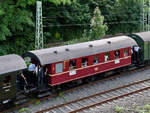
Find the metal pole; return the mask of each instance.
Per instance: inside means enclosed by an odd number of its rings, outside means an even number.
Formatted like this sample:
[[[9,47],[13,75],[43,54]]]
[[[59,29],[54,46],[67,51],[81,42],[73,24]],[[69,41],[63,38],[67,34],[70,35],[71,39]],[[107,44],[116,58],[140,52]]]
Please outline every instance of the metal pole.
[[[148,31],[150,31],[150,0],[149,1],[149,5],[148,18]]]
[[[142,4],[143,12],[143,18],[142,22],[143,26],[142,27],[144,32],[144,26],[145,28],[144,24],[145,26],[144,22],[145,24],[145,17],[144,12],[145,14],[144,4],[145,6],[144,0],[142,0]]]
[[[37,1],[36,4],[36,29],[35,44],[35,49],[42,49],[43,47],[43,29],[42,14],[42,2],[41,1]]]

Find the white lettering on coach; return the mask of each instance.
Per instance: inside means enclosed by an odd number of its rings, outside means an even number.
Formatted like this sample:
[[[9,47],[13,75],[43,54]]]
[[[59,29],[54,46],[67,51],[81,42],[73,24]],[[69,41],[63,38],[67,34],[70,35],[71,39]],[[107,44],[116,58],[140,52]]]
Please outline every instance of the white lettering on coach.
[[[70,70],[69,75],[75,75],[76,74],[76,70]]]
[[[115,60],[115,64],[117,64],[121,62],[119,61],[121,60],[117,59]]]

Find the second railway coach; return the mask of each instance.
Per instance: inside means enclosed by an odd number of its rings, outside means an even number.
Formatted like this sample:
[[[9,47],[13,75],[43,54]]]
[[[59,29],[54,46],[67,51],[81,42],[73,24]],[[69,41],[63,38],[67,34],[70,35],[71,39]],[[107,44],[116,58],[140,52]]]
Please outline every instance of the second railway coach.
[[[22,70],[26,69],[26,65],[24,61],[20,56],[13,54],[10,55],[0,56],[0,104],[5,104],[11,101],[16,98],[17,90],[17,84],[16,80],[18,72]]]
[[[107,39],[93,41],[82,43],[51,48],[32,51],[28,52],[23,55],[23,57],[29,57],[35,61],[36,61],[36,64],[40,64],[42,67],[46,67],[48,70],[48,84],[51,86],[59,85],[60,84],[75,80],[89,76],[93,75],[94,74],[105,72],[111,70],[125,66],[127,66],[131,64],[131,47],[137,45],[137,43],[131,38],[127,36],[118,36],[120,37],[116,37]]]
[[[137,43],[140,48],[140,50],[139,53],[140,51],[138,58],[139,58],[139,62],[143,63],[144,62],[150,60],[150,32],[142,32],[140,33],[135,33],[130,35]]]

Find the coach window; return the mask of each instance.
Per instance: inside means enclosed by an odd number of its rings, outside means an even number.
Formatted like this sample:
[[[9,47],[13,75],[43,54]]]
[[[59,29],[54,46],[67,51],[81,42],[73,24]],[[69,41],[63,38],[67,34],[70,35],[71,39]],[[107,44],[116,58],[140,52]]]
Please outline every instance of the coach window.
[[[82,58],[82,67],[88,66],[88,58]]]
[[[115,50],[114,56],[115,54],[115,59],[121,58],[120,57],[120,51],[118,49],[116,52]]]
[[[104,59],[105,57],[104,61],[105,59],[105,63],[106,62],[110,60],[110,53],[105,53]]]
[[[56,74],[59,73],[63,72],[63,63],[57,63],[56,66]]]
[[[2,86],[3,84],[3,89],[6,88],[10,87],[11,83],[11,76],[6,76],[3,81]]]
[[[76,69],[76,60],[70,60],[69,65],[69,70]]]
[[[125,49],[124,50],[124,56],[128,56],[129,54],[129,49],[127,48]]]
[[[93,64],[98,64],[99,63],[99,59],[98,56],[94,56]]]

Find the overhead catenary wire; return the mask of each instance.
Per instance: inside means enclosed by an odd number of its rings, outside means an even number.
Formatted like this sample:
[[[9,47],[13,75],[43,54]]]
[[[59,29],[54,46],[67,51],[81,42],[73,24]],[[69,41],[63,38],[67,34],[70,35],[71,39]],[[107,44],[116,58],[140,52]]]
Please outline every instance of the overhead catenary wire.
[[[132,16],[132,13],[122,12],[120,12],[118,13],[105,14],[103,14],[101,15],[105,17],[110,16],[129,16],[131,14]],[[41,17],[44,19],[54,19],[59,17],[60,18],[66,18],[68,16],[59,16],[57,15],[53,17],[51,16],[52,17],[46,16]],[[84,13],[88,14],[92,14],[94,13],[86,12]],[[142,16],[141,12],[139,15]],[[126,13],[128,14],[125,14]],[[80,15],[79,14],[79,16],[80,16]]]
[[[131,21],[130,20],[128,21],[123,21],[119,22],[118,23],[117,18],[121,16],[122,17],[130,17],[128,18],[132,17],[132,13],[131,13],[127,11],[127,13],[124,9],[124,11],[116,12],[118,13],[114,13],[108,14],[110,13],[104,14],[102,12],[102,16],[106,17],[108,21],[109,21],[109,18],[112,18],[110,19],[112,21],[110,22],[104,21],[104,24],[110,25],[115,24],[119,24],[117,25],[122,24],[129,24],[140,23],[141,25],[142,21],[137,19],[138,20],[133,21],[135,20]],[[47,16],[44,16],[42,17],[45,24],[44,23],[43,28],[48,27],[65,27],[80,26],[88,26],[92,25],[89,23],[79,24],[81,23],[76,23],[75,24],[76,20],[72,21],[75,22],[70,24],[70,23],[67,24],[66,22],[65,24],[59,23],[58,24],[52,23],[50,22],[56,19],[63,18],[69,18],[68,16],[64,16],[63,14],[61,15],[52,15],[51,17]],[[66,10],[70,15],[71,17],[73,12],[74,13],[77,14],[77,16],[80,16],[80,11],[78,15],[78,13],[78,11],[72,11],[72,10],[70,11],[66,9]],[[85,12],[85,14],[88,14],[93,15],[93,12]],[[140,13],[137,15],[141,16],[142,14]],[[63,7],[62,9],[64,9]],[[61,9],[60,11],[62,11]],[[113,22],[114,21],[116,22]]]
[[[43,27],[65,27],[78,26],[90,26],[92,24],[88,23],[90,24],[70,24],[58,25],[46,24],[48,25],[43,25]],[[141,21],[122,21],[120,22],[107,22],[109,23],[105,22],[103,23],[106,24],[108,25],[109,24],[122,24],[133,23],[137,23]],[[97,23],[96,25],[98,25]]]
[[[51,17],[45,16],[42,17],[44,22],[45,22],[45,26],[44,24],[43,27],[64,27],[79,26],[89,26],[90,24],[91,23],[87,24],[86,23],[84,24],[65,24],[67,23],[63,24],[59,23],[57,26],[57,24],[53,24],[53,22],[51,25],[51,21],[53,21],[53,19],[65,18],[69,18],[69,17],[61,15],[52,15]],[[103,11],[100,12],[102,12],[102,16],[106,17],[109,21],[109,18],[107,17],[114,18],[110,20],[113,21],[117,21],[117,17],[121,16],[122,17],[126,17],[124,16],[129,17],[133,16],[131,15],[133,14],[127,11],[126,13],[126,10],[121,11],[116,13],[107,14],[109,13],[106,14],[103,14]],[[104,24],[110,25],[113,24],[128,24],[132,23],[130,24],[134,23],[132,24],[136,23],[140,23],[141,25],[142,21],[141,20],[137,21],[136,20],[134,21],[129,21],[113,22],[108,22],[104,21]],[[66,7],[63,7],[59,9],[54,9],[59,12],[60,12],[64,10],[70,14],[71,17],[72,13],[79,14],[79,15],[76,16],[80,16],[80,13],[78,10],[69,10],[64,8]],[[85,14],[88,14],[93,15],[93,12],[85,12]],[[139,16],[141,16],[144,14],[140,13],[139,12]],[[148,20],[144,20],[144,22],[146,21]],[[46,21],[48,22],[50,23],[46,23]],[[75,19],[74,23],[76,21]],[[54,8],[56,7],[51,7]]]
[[[114,17],[121,16],[126,16],[130,17],[130,15],[122,14],[120,15],[116,14],[113,14],[109,15],[101,15],[105,17],[110,17],[110,16]],[[57,16],[53,17],[41,17],[46,20],[50,19],[63,18],[67,18],[67,16]],[[142,14],[139,14],[140,17]],[[80,15],[79,14],[79,16],[80,16]]]

